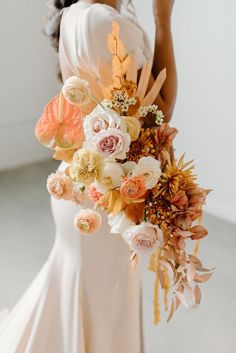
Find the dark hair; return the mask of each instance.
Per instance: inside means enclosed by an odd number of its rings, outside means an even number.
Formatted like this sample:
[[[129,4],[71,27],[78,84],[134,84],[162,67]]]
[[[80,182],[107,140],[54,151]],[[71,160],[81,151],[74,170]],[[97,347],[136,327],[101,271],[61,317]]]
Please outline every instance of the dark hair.
[[[58,51],[59,47],[60,28],[61,16],[61,11],[64,8],[71,6],[73,4],[78,2],[80,0],[55,0],[48,3],[49,11],[49,15],[45,18],[44,33],[50,38],[52,46]]]

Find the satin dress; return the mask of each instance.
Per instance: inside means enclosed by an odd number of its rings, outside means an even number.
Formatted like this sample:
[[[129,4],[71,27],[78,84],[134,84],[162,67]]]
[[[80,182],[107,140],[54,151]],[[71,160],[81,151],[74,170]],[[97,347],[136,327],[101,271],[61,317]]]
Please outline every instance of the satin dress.
[[[73,220],[74,215],[79,211],[80,207],[69,201],[51,199],[52,211],[55,223],[56,232],[55,243],[48,259],[24,295],[10,312],[0,326],[0,353],[144,353],[142,318],[142,291],[140,269],[134,271],[130,269],[129,249],[120,235],[111,235],[106,214],[102,212],[102,226],[98,233],[88,236],[83,236],[74,229]],[[130,53],[134,53],[140,69],[147,59],[145,51],[144,39],[142,30],[111,7],[101,4],[91,4],[83,2],[79,2],[65,9],[62,18],[59,56],[63,79],[76,74],[79,68],[87,70],[98,76],[98,63],[100,59],[110,62],[111,58],[107,48],[107,35],[111,30],[113,20],[117,21],[121,28],[121,37]],[[63,162],[58,169],[63,170],[68,166]],[[94,207],[88,200],[86,207]]]

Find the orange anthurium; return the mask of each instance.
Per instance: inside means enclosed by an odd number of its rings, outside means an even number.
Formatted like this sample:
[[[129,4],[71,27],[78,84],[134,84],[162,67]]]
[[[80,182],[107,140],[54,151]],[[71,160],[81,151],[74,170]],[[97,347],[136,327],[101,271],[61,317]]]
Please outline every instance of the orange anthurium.
[[[35,131],[36,136],[40,142],[48,147],[53,148],[57,147],[63,148],[80,147],[82,143],[83,139],[83,120],[80,108],[71,104],[67,102],[62,94],[53,98],[47,105],[44,110],[42,117],[38,121],[36,126]]]

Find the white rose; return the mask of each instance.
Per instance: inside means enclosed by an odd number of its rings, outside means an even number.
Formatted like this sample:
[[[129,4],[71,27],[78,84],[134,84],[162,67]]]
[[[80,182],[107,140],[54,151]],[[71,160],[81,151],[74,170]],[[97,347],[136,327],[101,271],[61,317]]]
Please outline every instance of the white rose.
[[[126,154],[129,150],[131,139],[129,134],[117,129],[111,128],[112,129],[104,130],[100,131],[93,139],[85,143],[85,147],[95,151],[99,154],[106,158],[111,158],[124,159],[126,158]]]
[[[126,228],[130,227],[130,226],[134,225],[134,223],[126,217],[125,213],[126,212],[122,211],[115,215],[111,214],[108,215],[108,222],[111,228],[110,233],[113,234],[120,234],[124,232]]]
[[[132,176],[143,176],[145,180],[145,185],[147,189],[151,189],[155,187],[161,175],[160,162],[153,157],[152,156],[148,156],[146,157],[141,157],[138,162],[132,173]]]
[[[66,100],[70,103],[77,106],[81,105],[85,105],[89,103],[91,99],[91,93],[89,85],[89,83],[85,80],[80,79],[78,76],[71,76],[66,80],[62,89],[62,92]]]
[[[157,248],[163,246],[163,233],[159,227],[147,222],[143,222],[139,225],[134,225],[127,228],[122,234],[123,238],[129,246],[131,250],[141,254],[151,254],[155,252]]]
[[[110,190],[115,188],[121,185],[121,180],[125,175],[123,169],[120,164],[119,164],[114,161],[105,160],[103,164],[101,175],[100,174],[99,180],[95,180],[95,186],[98,192],[102,193],[103,194]]]
[[[104,109],[99,105],[97,105],[97,106],[90,114],[85,117],[83,125],[86,140],[92,139],[95,136],[100,132],[111,128],[123,130],[121,131],[125,132],[127,130],[125,121],[114,111],[113,110],[108,108]]]
[[[123,162],[122,167],[124,171],[126,176],[131,176],[132,173],[137,164],[135,162],[131,161],[128,161],[124,163]]]

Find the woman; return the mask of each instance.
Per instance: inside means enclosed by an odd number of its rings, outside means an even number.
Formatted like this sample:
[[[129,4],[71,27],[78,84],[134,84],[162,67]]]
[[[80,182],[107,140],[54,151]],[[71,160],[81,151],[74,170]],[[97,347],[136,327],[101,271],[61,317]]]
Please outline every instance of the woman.
[[[134,271],[130,270],[129,248],[119,236],[109,235],[110,230],[104,213],[103,226],[99,233],[88,237],[82,237],[73,228],[73,218],[80,208],[70,202],[52,199],[52,207],[56,228],[56,236],[55,243],[49,258],[36,278],[25,294],[5,320],[0,329],[0,353],[144,353],[142,328],[141,283],[139,270]],[[111,29],[112,21],[117,21],[121,28],[121,36],[128,51],[134,53],[140,69],[147,59],[147,53],[141,29],[118,12],[120,2],[115,0],[98,1],[81,0],[79,1],[55,1],[55,6],[47,30],[59,51],[61,72],[63,80],[72,75],[76,75],[79,69],[87,70],[97,77],[99,60],[110,60],[107,45],[107,36]],[[167,67],[167,79],[156,102],[163,111],[167,121],[170,120],[174,106],[176,93],[176,73],[170,27],[170,19],[174,0],[154,0],[154,11],[157,31],[152,74],[150,85],[162,68]],[[58,169],[65,170],[66,164],[62,163]],[[62,17],[55,9],[63,10]]]

